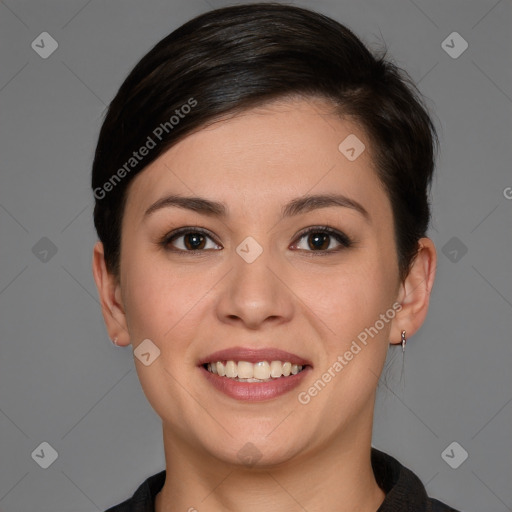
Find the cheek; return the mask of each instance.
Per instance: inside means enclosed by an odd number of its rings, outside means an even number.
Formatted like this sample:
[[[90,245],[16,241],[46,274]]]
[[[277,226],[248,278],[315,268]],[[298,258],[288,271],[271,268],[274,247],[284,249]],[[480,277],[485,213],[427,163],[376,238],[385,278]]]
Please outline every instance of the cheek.
[[[391,304],[395,284],[393,272],[386,271],[385,265],[377,259],[369,258],[359,258],[349,267],[339,272],[330,274],[329,278],[325,280],[328,284],[322,288],[317,286],[315,292],[309,294],[311,304],[315,304],[315,309],[323,312],[323,314],[330,315],[339,323],[343,325],[355,323],[350,319],[372,318],[380,313],[382,308],[387,309]]]
[[[193,264],[181,269],[170,263],[161,255],[157,257],[148,252],[133,250],[125,260],[124,273],[124,299],[127,322],[133,343],[148,337],[163,350],[167,342],[172,341],[174,354],[180,348],[176,333],[179,327],[180,338],[187,339],[187,330],[198,323],[198,317],[207,305],[209,297],[204,295],[215,285],[214,276],[203,270],[197,270],[197,266]]]
[[[176,301],[176,293],[170,293],[176,286],[171,276],[163,274],[163,269],[159,267],[149,253],[143,251],[127,239],[121,254],[123,255],[122,268],[123,297],[124,301],[126,318],[131,339],[134,346],[140,339],[149,338],[154,342],[161,337],[162,321],[175,311],[173,300]]]
[[[392,252],[387,248],[383,251],[378,251],[376,242],[372,248],[367,247],[363,256],[355,258],[341,270],[332,273],[326,281],[327,285],[323,287],[310,283],[308,298],[308,305],[324,322],[328,327],[327,334],[329,359],[328,363],[335,361],[337,356],[351,350],[358,353],[352,358],[359,362],[355,364],[351,362],[350,366],[368,365],[377,367],[386,354],[391,323],[395,315],[393,307],[398,276],[397,271],[393,266],[395,260]]]

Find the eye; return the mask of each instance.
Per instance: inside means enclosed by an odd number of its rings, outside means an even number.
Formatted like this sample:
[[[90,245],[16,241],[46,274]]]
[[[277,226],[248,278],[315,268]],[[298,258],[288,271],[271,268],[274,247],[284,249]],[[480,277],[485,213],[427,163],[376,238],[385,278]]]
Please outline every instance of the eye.
[[[183,253],[210,250],[222,247],[215,242],[211,234],[202,228],[192,227],[183,227],[172,232],[164,236],[160,243],[166,250]],[[300,247],[300,244],[295,244],[291,247],[310,252],[331,253],[339,251],[352,245],[352,241],[343,233],[327,226],[312,226],[302,231],[298,236],[299,240],[306,239],[306,247]],[[331,248],[333,240],[337,243],[338,247]],[[213,246],[208,247],[208,241],[211,241]]]
[[[190,252],[207,250],[211,250],[212,248],[207,246],[208,239],[213,241],[212,236],[206,231],[200,228],[185,227],[174,231],[168,234],[161,240],[160,244],[167,250],[179,252]],[[218,247],[217,243],[213,243],[213,248]]]
[[[352,245],[352,241],[343,233],[327,226],[312,226],[303,231],[299,235],[299,240],[306,238],[306,247],[301,247],[297,243],[292,247],[311,252],[319,252],[328,253],[337,252]],[[333,239],[338,243],[338,248],[332,248],[331,245]]]

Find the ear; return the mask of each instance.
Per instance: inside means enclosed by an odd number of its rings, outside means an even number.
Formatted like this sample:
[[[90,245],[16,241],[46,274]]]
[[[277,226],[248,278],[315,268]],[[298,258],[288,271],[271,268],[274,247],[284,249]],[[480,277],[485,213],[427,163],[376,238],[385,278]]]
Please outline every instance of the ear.
[[[102,242],[97,242],[94,247],[93,252],[92,266],[93,274],[99,295],[104,319],[110,339],[113,340],[117,338],[116,345],[125,346],[130,344],[124,309],[122,302],[120,284],[118,278],[109,272],[107,269],[104,256],[104,250]]]
[[[400,286],[397,301],[402,307],[393,320],[390,335],[390,343],[395,344],[401,343],[401,332],[405,330],[407,339],[414,335],[419,329],[425,320],[428,310],[430,295],[434,282],[437,262],[437,258],[435,246],[431,239],[425,237],[418,240],[418,251],[407,276]]]

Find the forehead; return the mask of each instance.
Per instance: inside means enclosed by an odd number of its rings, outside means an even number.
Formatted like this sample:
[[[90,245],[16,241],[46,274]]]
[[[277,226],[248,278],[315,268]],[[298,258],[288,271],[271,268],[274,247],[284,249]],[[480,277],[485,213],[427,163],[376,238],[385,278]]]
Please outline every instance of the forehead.
[[[362,128],[356,122],[341,118],[335,113],[332,105],[325,100],[313,99],[290,99],[276,101],[213,123],[189,135],[167,151],[134,178],[129,191],[131,202],[137,207],[139,216],[145,207],[169,192],[205,196],[228,203],[242,202],[248,208],[256,208],[263,203],[270,207],[271,202],[282,203],[292,198],[310,193],[324,193],[337,192],[353,196],[357,201],[386,202],[387,198],[374,169],[370,142]]]

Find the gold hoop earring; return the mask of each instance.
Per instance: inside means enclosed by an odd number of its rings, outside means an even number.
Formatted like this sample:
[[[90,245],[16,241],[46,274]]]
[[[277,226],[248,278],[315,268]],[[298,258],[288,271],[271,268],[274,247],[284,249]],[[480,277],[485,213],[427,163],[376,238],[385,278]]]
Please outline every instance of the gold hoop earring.
[[[406,331],[404,330],[402,330],[401,334],[401,338],[402,352],[405,352],[406,342]]]

